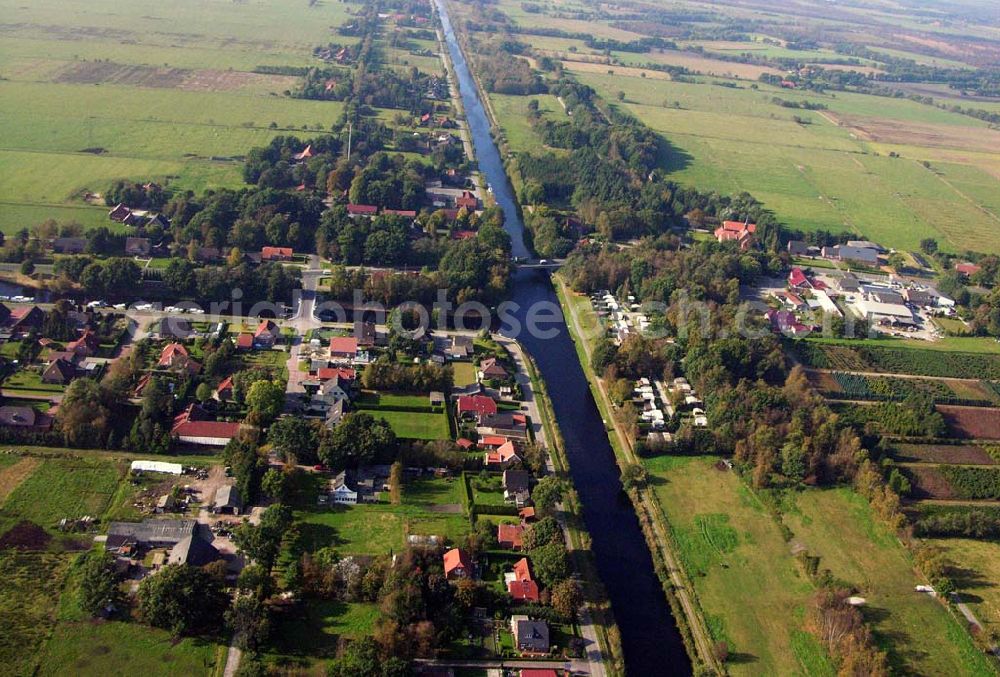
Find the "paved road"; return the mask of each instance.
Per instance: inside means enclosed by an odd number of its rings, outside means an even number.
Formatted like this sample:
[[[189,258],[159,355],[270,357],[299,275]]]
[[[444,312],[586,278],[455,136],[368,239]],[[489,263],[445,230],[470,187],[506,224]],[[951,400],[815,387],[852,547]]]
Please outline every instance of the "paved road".
[[[486,669],[554,669],[567,671],[575,675],[590,675],[597,674],[590,671],[591,665],[586,661],[581,660],[559,661],[533,660],[495,660],[473,661],[435,659],[418,659],[414,662],[420,665],[431,667],[440,667]]]
[[[293,327],[298,335],[293,339],[287,363],[287,368],[289,376],[286,387],[286,411],[294,411],[300,402],[305,390],[302,384],[308,378],[308,374],[298,369],[304,339],[309,330],[322,327],[322,322],[315,317],[316,298],[319,280],[325,272],[322,268],[320,256],[310,254],[308,267],[302,271],[303,290],[295,295],[292,316],[283,324]]]

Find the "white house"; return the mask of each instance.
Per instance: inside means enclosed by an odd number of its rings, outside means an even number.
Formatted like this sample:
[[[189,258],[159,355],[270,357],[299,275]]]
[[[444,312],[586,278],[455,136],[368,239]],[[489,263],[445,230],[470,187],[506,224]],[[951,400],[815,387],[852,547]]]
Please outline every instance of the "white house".
[[[356,505],[358,502],[358,492],[349,486],[347,479],[346,471],[341,471],[330,483],[330,489],[329,493],[331,501],[336,504],[349,505]]]

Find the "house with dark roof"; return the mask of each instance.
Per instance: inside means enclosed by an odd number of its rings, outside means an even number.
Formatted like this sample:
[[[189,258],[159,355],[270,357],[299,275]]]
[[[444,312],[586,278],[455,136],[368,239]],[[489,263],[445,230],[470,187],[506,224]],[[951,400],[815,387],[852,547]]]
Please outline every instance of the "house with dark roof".
[[[87,243],[87,239],[83,237],[60,237],[53,240],[52,247],[54,252],[62,254],[80,254],[86,251]]]
[[[183,564],[200,567],[212,563],[220,558],[220,553],[208,540],[199,533],[194,533],[178,542],[171,549],[167,560],[168,564]]]
[[[833,260],[858,263],[868,266],[878,266],[878,252],[873,249],[865,247],[853,247],[846,245],[838,245],[831,247],[824,247],[822,250],[822,257]]]
[[[28,334],[31,329],[40,329],[44,321],[45,313],[37,306],[31,306],[29,307],[19,307],[11,310],[8,319],[12,335],[17,336],[22,336]]]
[[[6,405],[0,407],[0,427],[17,429],[35,432],[43,432],[51,429],[53,418],[47,414],[40,413],[31,407]]]
[[[541,620],[531,620],[527,615],[514,615],[511,619],[511,631],[513,635],[516,648],[524,654],[548,654],[550,647],[550,637],[548,624]]]
[[[66,385],[78,376],[78,371],[76,366],[66,359],[60,358],[52,362],[43,372],[41,377],[41,381],[47,384]]]
[[[530,482],[531,476],[528,472],[521,470],[514,470],[508,469],[503,472],[502,480],[502,484],[504,491],[504,499],[506,502],[515,503],[518,508],[524,507],[530,500]]]
[[[809,248],[806,241],[792,240],[787,243],[787,251],[792,256],[805,256],[809,254]]]
[[[66,351],[71,352],[82,357],[89,357],[93,356],[99,351],[100,343],[96,333],[87,327],[81,334],[79,338],[66,344]]]
[[[190,321],[184,318],[174,317],[162,317],[154,326],[151,330],[151,334],[158,339],[170,339],[185,340],[193,337],[197,334],[192,327]]]
[[[479,371],[479,375],[480,379],[498,379],[502,380],[507,378],[508,374],[505,368],[500,364],[496,358],[492,357],[481,360]]]
[[[108,212],[109,219],[117,222],[124,223],[132,216],[132,211],[124,203],[120,203]]]
[[[208,525],[200,526],[196,520],[190,519],[183,520],[173,519],[148,519],[142,522],[112,522],[109,527],[104,547],[108,550],[117,550],[125,546],[137,546],[145,548],[154,548],[171,547],[192,536],[197,532],[204,533]]]
[[[155,228],[165,229],[169,228],[170,224],[169,220],[162,214],[157,214],[150,218],[150,220],[145,225],[146,229]]]

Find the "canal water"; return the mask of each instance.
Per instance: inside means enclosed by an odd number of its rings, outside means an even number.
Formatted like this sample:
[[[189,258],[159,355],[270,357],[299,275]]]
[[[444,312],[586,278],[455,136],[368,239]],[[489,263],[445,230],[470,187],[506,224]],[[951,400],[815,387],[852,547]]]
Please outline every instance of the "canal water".
[[[592,396],[564,321],[545,327],[555,329],[553,337],[543,339],[522,331],[516,337],[536,361],[547,386],[566,445],[573,481],[581,499],[585,523],[590,534],[598,572],[608,592],[621,634],[627,674],[639,676],[691,675],[691,665],[654,568],[650,554],[631,504],[623,493],[615,460],[600,413]],[[442,1],[437,1],[448,47],[459,81],[460,91],[480,170],[493,189],[493,195],[505,216],[505,227],[511,236],[513,256],[529,257],[523,238],[523,226],[488,120]],[[539,303],[559,304],[547,273],[523,269],[515,276],[512,299],[521,309],[513,314],[523,328],[527,309]]]

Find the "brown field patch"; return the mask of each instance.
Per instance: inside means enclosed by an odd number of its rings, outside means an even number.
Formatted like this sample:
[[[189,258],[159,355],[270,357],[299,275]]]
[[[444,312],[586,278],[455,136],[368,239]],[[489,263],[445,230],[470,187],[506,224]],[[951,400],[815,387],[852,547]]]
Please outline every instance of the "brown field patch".
[[[16,463],[0,471],[0,504],[26,479],[33,473],[40,463],[39,459],[32,457],[24,457]]]
[[[965,400],[979,400],[996,404],[1000,404],[1000,398],[996,392],[985,383],[973,381],[947,380],[944,383],[954,392],[956,397]]]
[[[986,450],[981,447],[973,445],[941,445],[901,444],[896,446],[896,460],[903,462],[920,462],[946,464],[987,465],[996,465],[996,461]]]
[[[911,483],[911,497],[919,499],[954,499],[958,497],[954,489],[946,479],[935,466],[927,465],[907,466],[903,469]]]
[[[902,145],[961,149],[965,150],[976,151],[986,148],[1000,148],[1000,131],[977,126],[937,124],[857,116],[840,115],[836,116],[842,124],[851,128],[863,138],[875,142]]]
[[[18,523],[0,537],[0,550],[10,548],[22,550],[43,550],[52,538],[42,527],[32,522],[26,520]]]
[[[259,88],[288,89],[299,80],[291,76],[266,75],[241,71],[199,70],[120,64],[112,62],[80,62],[71,64],[60,70],[54,77],[55,82],[73,84],[109,84],[136,87],[178,89],[193,91],[233,91],[251,87]]]
[[[838,394],[843,392],[843,388],[831,372],[809,371],[807,375],[809,381],[819,392],[824,393]]]
[[[1000,409],[996,408],[970,407],[947,405],[938,405],[937,408],[944,418],[954,436],[966,439],[1000,439]]]
[[[731,62],[686,52],[671,50],[655,50],[643,56],[653,63],[684,67],[691,71],[714,76],[758,80],[761,74],[781,75],[782,71],[771,67],[749,64]]]
[[[646,78],[666,80],[670,79],[669,74],[661,71],[657,71],[633,67],[628,67],[612,65],[605,63],[573,61],[564,61],[562,63],[564,68],[570,71],[597,74],[612,74],[640,78],[644,72]]]

